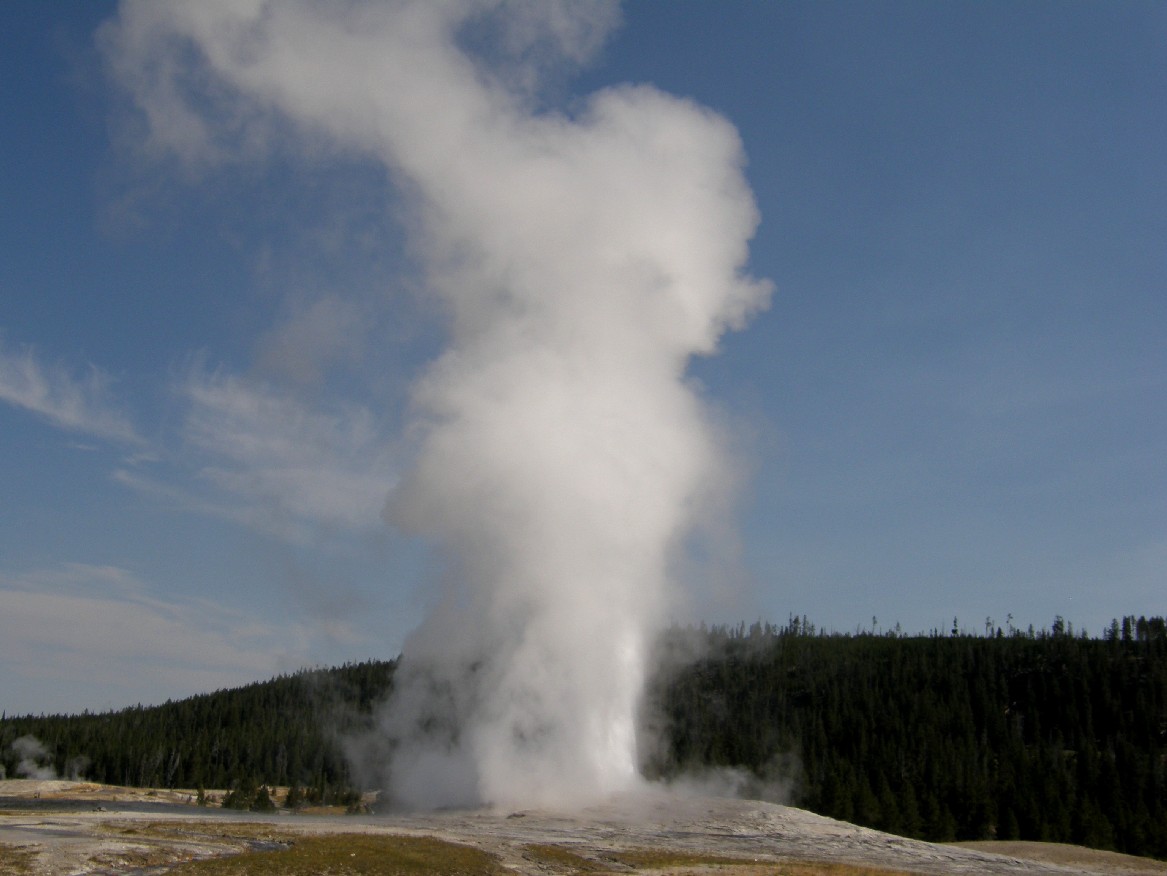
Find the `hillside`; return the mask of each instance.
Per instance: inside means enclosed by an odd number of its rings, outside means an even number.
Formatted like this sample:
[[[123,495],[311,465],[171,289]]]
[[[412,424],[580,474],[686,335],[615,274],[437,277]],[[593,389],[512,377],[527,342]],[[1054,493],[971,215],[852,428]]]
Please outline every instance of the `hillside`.
[[[646,767],[649,774],[667,777],[702,766],[742,766],[790,785],[797,803],[822,814],[903,835],[938,841],[990,839],[1064,842],[1167,858],[1167,636],[1162,619],[1126,619],[1098,640],[1074,635],[1058,621],[1048,633],[991,631],[985,636],[819,635],[797,620],[783,630],[757,624],[749,630],[675,631],[664,645],[666,653],[705,655],[657,678],[653,693],[666,743]]]
[[[154,707],[137,706],[113,713],[7,718],[0,722],[0,767],[9,778],[20,775],[21,748],[12,744],[22,737],[33,737],[47,752],[23,770],[66,777],[83,777],[101,783],[142,787],[224,788],[261,783],[301,787],[311,800],[322,802],[345,796],[354,784],[339,741],[344,736],[367,728],[372,709],[388,692],[396,661],[371,661],[330,669],[308,670],[236,689],[224,690]]]
[[[987,635],[824,634],[796,618],[785,626],[671,630],[660,642],[662,668],[653,680],[644,718],[658,740],[642,764],[647,775],[668,781],[713,767],[741,767],[770,783],[753,791],[779,790],[785,800],[830,817],[928,840],[1041,840],[1167,858],[1167,634],[1162,618],[1125,618],[1099,639],[1076,636],[1057,620],[1050,631],[986,630]],[[345,800],[356,781],[343,757],[341,739],[368,727],[373,707],[388,694],[395,662],[374,662],[317,670],[159,706],[98,715],[7,718],[0,723],[0,763],[9,777],[19,770],[15,740],[31,735],[45,748],[41,768],[115,784],[192,788],[266,784],[299,786],[311,800]]]

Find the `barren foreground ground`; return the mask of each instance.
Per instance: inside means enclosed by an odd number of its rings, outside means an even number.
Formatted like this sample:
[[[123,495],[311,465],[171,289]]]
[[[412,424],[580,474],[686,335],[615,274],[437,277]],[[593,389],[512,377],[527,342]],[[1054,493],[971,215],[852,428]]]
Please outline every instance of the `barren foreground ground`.
[[[309,843],[309,837],[349,835],[355,850],[367,837],[424,836],[469,846],[492,855],[506,872],[544,876],[591,872],[750,875],[788,873],[794,862],[856,866],[903,873],[952,874],[1102,874],[1109,876],[1167,876],[1167,863],[1070,847],[1031,843],[982,843],[960,846],[931,844],[895,837],[771,803],[648,792],[619,798],[573,813],[542,811],[483,811],[363,816],[308,814],[253,815],[193,806],[190,792],[146,791],[80,782],[0,781],[0,876],[15,874],[163,874],[186,861],[237,856],[240,873],[252,872],[246,863],[259,850]],[[862,872],[827,866],[798,872]]]

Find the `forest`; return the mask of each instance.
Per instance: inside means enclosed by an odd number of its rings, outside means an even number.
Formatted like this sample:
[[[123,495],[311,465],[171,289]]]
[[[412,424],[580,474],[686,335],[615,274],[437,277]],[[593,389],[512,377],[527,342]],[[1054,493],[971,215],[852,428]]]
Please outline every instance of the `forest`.
[[[1100,638],[1085,636],[1057,617],[1049,630],[997,629],[990,620],[974,635],[958,627],[921,636],[892,631],[825,632],[794,616],[783,626],[673,628],[659,641],[660,666],[648,689],[643,720],[656,739],[641,765],[647,777],[666,780],[719,767],[738,767],[785,789],[786,801],[825,815],[911,837],[936,840],[997,838],[1055,841],[1167,858],[1167,623],[1160,617],[1115,620]],[[390,691],[395,661],[371,661],[328,670],[318,669],[163,705],[102,714],[0,718],[0,767],[10,778],[21,770],[19,739],[34,737],[44,749],[38,767],[107,783],[160,787],[253,789],[265,785],[294,786],[297,800],[343,802],[354,798],[357,781],[344,756],[344,738],[369,730],[374,710]]]
[[[254,790],[266,785],[296,788],[293,798],[315,803],[348,803],[357,789],[344,755],[343,738],[369,730],[374,706],[387,696],[396,661],[370,661],[336,668],[308,670],[235,689],[218,691],[152,707],[135,706],[121,711],[98,714],[10,717],[0,720],[0,772],[10,777],[35,771],[105,783],[141,787]],[[21,767],[21,758],[29,749],[13,743],[31,736],[46,753]]]
[[[1127,618],[1113,623],[1101,639],[1077,635],[1058,617],[1049,631],[998,630],[988,623],[985,636],[953,632],[911,637],[897,634],[822,635],[803,620],[792,619],[784,629],[758,624],[750,628],[672,631],[663,645],[677,669],[658,674],[651,692],[665,741],[646,773],[665,777],[708,765],[741,766],[788,782],[796,804],[825,815],[903,835],[937,841],[965,839],[1023,839],[1071,843],[1167,858],[1167,626],[1162,618]]]

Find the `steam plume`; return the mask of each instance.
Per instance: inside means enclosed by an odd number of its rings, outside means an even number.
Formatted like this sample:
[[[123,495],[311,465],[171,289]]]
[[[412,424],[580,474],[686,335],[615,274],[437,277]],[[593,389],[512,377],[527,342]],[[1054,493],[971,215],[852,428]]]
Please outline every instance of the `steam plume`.
[[[305,140],[363,152],[385,163],[410,204],[413,242],[424,266],[426,286],[449,313],[449,345],[415,387],[414,465],[386,505],[390,522],[435,540],[448,560],[435,609],[408,642],[384,729],[393,741],[392,788],[397,799],[416,805],[565,803],[609,793],[636,784],[635,713],[644,677],[648,638],[673,597],[673,566],[687,536],[721,488],[727,467],[700,399],[684,379],[690,356],[713,353],[719,337],[766,303],[769,287],[742,274],[757,214],[742,174],[743,154],[734,128],[710,111],[647,86],[611,88],[595,95],[573,116],[533,110],[538,60],[581,61],[596,47],[617,18],[603,3],[428,3],[322,6],[231,2],[219,4],[128,4],[105,38],[111,62],[145,114],[150,142],[196,164],[266,148],[290,128]],[[490,59],[463,50],[490,35]],[[193,99],[190,91],[209,79],[215,84]]]
[[[25,735],[16,739],[11,743],[10,748],[17,760],[15,771],[16,777],[42,780],[47,779],[57,779],[57,774],[52,764],[52,758],[50,753],[44,745],[35,737],[31,735]]]

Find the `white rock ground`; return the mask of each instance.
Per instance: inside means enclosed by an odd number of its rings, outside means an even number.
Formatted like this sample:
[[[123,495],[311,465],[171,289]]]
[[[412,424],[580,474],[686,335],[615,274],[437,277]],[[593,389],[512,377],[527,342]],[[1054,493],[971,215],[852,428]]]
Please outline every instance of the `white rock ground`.
[[[72,782],[0,781],[0,875],[5,872],[3,857],[20,848],[35,853],[36,872],[48,875],[130,873],[134,861],[149,852],[155,861],[173,852],[172,861],[239,852],[239,844],[202,838],[157,840],[109,830],[112,826],[143,821],[222,818],[276,823],[280,830],[307,833],[380,833],[425,835],[473,845],[496,854],[519,874],[544,872],[522,852],[528,844],[555,844],[588,858],[616,850],[669,849],[770,862],[787,859],[858,864],[925,874],[1085,874],[1113,876],[1166,876],[1167,863],[1059,846],[1028,843],[981,844],[1009,854],[911,840],[840,822],[791,807],[756,801],[680,795],[659,790],[627,795],[576,812],[526,811],[450,811],[433,813],[353,816],[227,814],[223,810],[173,805],[190,803],[190,792],[146,791]],[[148,873],[166,872],[152,866]]]

